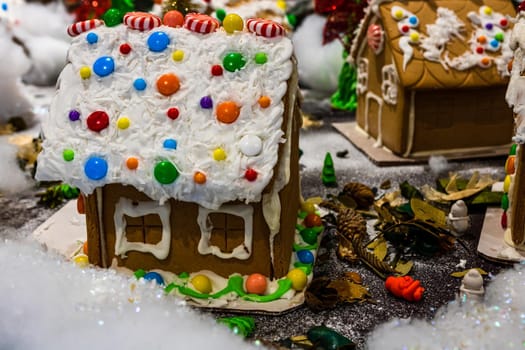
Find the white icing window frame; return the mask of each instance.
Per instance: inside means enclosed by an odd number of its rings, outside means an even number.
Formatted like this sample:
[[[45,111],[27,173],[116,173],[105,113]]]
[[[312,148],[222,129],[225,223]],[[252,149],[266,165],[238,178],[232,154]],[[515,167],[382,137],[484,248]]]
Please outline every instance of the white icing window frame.
[[[150,253],[158,259],[162,260],[166,259],[170,251],[171,239],[171,232],[170,217],[171,207],[169,201],[161,205],[155,201],[134,201],[128,198],[121,198],[115,205],[114,221],[116,238],[115,247],[115,255],[119,255],[122,258],[126,258],[126,253],[130,251],[136,251],[144,253]],[[129,242],[126,237],[126,224],[125,215],[132,217],[141,217],[150,214],[157,214],[160,218],[162,225],[162,234],[161,239],[157,244],[153,244],[137,242]]]
[[[203,255],[211,254],[223,259],[230,259],[235,258],[241,260],[246,260],[251,256],[253,239],[253,206],[242,204],[229,204],[227,205],[223,205],[216,210],[206,208],[199,206],[199,211],[197,221],[201,231],[201,238],[198,245],[198,252]],[[232,252],[228,253],[223,252],[219,247],[210,245],[210,241],[213,227],[207,217],[212,213],[223,213],[238,216],[244,219],[244,242],[232,250]]]
[[[357,66],[357,78],[356,91],[358,95],[361,95],[365,93],[368,89],[368,59],[362,57],[358,59]]]
[[[399,80],[397,72],[395,66],[392,64],[388,65],[382,66],[382,78],[381,87],[382,97],[385,103],[391,105],[395,106],[397,104],[398,90]]]

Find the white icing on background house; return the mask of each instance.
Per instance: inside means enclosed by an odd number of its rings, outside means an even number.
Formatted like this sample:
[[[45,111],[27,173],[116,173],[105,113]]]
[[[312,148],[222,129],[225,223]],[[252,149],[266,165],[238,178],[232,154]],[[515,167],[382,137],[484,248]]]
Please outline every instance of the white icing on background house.
[[[520,144],[525,144],[525,76],[522,75],[525,70],[525,18],[520,15],[518,22],[514,26],[512,34],[509,40],[509,47],[514,50],[514,58],[509,82],[506,94],[506,102],[512,107],[516,117],[516,132],[513,141]]]
[[[247,202],[260,201],[262,192],[274,176],[273,170],[278,160],[279,144],[284,141],[282,127],[284,105],[282,99],[287,90],[287,82],[292,72],[292,45],[289,39],[282,37],[269,39],[244,32],[227,35],[222,31],[204,35],[190,32],[182,28],[160,27],[148,32],[131,30],[124,26],[110,28],[102,27],[76,37],[69,52],[69,63],[59,78],[59,91],[51,106],[50,119],[43,124],[44,152],[40,155],[37,177],[41,180],[58,179],[77,187],[83,192],[89,194],[96,188],[111,183],[121,183],[133,186],[153,199],[163,202],[170,198],[195,203],[215,210],[224,203],[236,200]],[[114,72],[102,78],[93,73],[89,79],[82,80],[78,73],[83,66],[92,68],[96,60],[103,56],[112,56],[115,65]],[[234,72],[224,71],[222,76],[213,76],[210,72],[212,65],[222,65],[224,56],[232,52],[241,53],[246,61],[244,68]],[[216,117],[216,106],[223,101],[234,101],[240,108],[239,118],[231,124],[220,123]],[[171,184],[161,184],[153,177],[155,165],[162,160],[170,161],[180,174]],[[167,98],[156,90],[157,79],[164,73],[175,73],[180,81],[180,89]],[[97,181],[88,178],[84,170],[88,160],[93,157],[102,158],[107,164],[107,174]],[[109,115],[109,125],[99,132],[90,131],[86,122],[89,115],[96,110],[104,110]],[[153,32],[165,32],[171,41],[163,52],[153,52],[148,49],[147,40]],[[240,141],[247,135],[254,135],[262,141],[262,151],[253,156],[243,154]],[[200,108],[200,98],[210,96],[213,101],[213,109]],[[142,92],[133,88],[133,81],[142,77],[148,85]],[[126,167],[127,157],[136,157],[139,161],[138,169],[131,170]],[[257,180],[249,181],[243,177],[248,167],[257,171]],[[213,151],[219,148],[226,152],[226,160],[218,161],[213,158]],[[193,177],[196,170],[206,175],[206,184],[195,183]],[[261,108],[257,102],[261,96],[268,96],[272,102],[268,108]],[[255,64],[255,53],[266,53],[268,59],[265,64]],[[165,115],[172,106],[178,108],[179,116],[173,121]],[[74,109],[80,111],[80,119],[75,121],[68,120],[68,113]],[[123,43],[128,43],[132,49],[128,55],[121,54],[118,47]],[[117,123],[124,116],[131,122],[127,129],[118,128]],[[74,150],[74,159],[66,162],[63,156],[63,150]],[[172,60],[172,53],[177,50],[184,52],[184,58],[180,61]],[[162,145],[167,138],[176,140],[176,148],[166,148]],[[98,34],[98,42],[90,45],[87,41],[87,34]]]
[[[368,59],[364,58],[359,58],[357,66],[357,78],[356,91],[358,95],[365,93],[368,89]]]
[[[396,105],[398,93],[399,79],[395,65],[391,64],[390,65],[386,65],[382,67],[382,81],[381,85],[382,97],[386,104]]]

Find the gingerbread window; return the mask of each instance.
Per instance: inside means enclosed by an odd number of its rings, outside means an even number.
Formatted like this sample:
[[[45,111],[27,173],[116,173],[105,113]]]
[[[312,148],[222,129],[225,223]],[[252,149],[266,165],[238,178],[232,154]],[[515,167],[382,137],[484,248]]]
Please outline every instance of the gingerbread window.
[[[396,69],[395,69],[394,65],[386,65],[382,67],[382,81],[381,85],[382,97],[386,104],[395,105],[397,104],[398,87],[399,81]]]
[[[356,90],[358,95],[365,93],[368,89],[368,60],[365,58],[359,58],[357,68],[357,83]]]
[[[253,235],[253,208],[248,205],[238,204],[240,205],[223,205],[219,209],[215,210],[199,207],[199,212],[197,220],[201,230],[201,236],[198,247],[199,253],[203,255],[210,254],[217,256],[223,259],[229,259],[234,258],[242,260],[246,260],[251,256]]]
[[[170,217],[171,208],[169,202],[160,205],[155,201],[136,201],[126,198],[121,198],[115,206],[114,221],[116,238],[115,245],[115,254],[125,258],[128,251],[136,251],[144,253],[150,253],[160,260],[165,259],[169,254],[171,238]]]

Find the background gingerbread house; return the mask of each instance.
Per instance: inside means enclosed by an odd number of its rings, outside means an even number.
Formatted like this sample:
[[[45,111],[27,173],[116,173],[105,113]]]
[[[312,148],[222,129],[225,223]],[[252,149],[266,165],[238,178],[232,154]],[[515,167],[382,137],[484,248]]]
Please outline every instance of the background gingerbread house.
[[[215,22],[211,20],[204,25],[190,26],[193,30],[163,26],[138,31],[132,25],[151,22],[134,22],[110,28],[102,26],[76,36],[69,52],[69,63],[61,74],[58,91],[51,107],[50,118],[43,124],[44,150],[40,156],[37,177],[42,180],[61,180],[79,188],[87,195],[86,214],[88,233],[88,253],[90,262],[103,266],[114,264],[132,269],[160,269],[177,273],[210,270],[223,276],[258,272],[270,277],[281,277],[288,272],[299,204],[298,135],[300,124],[297,96],[297,81],[291,41],[284,36],[272,34],[271,39],[245,30],[229,34],[221,29],[214,31]]]
[[[514,12],[512,1],[500,0],[466,1],[444,0],[423,1],[419,0],[397,1],[371,1],[352,46],[351,58],[358,71],[358,107],[356,116],[358,127],[376,140],[376,146],[384,146],[397,154],[407,157],[427,156],[433,153],[451,153],[478,152],[507,144],[512,135],[512,115],[504,100],[508,61],[513,57],[508,45]]]

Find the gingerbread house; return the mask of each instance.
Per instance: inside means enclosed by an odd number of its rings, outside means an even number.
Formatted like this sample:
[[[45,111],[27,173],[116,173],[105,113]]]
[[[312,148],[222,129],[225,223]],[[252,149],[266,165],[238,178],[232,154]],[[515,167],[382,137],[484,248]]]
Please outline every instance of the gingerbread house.
[[[283,277],[289,270],[300,198],[298,166],[298,135],[301,120],[298,105],[297,77],[292,45],[281,27],[273,23],[255,20],[243,30],[227,33],[213,18],[203,15],[188,15],[184,27],[161,26],[159,18],[144,14],[133,14],[136,18],[125,17],[125,24],[110,28],[92,21],[70,28],[75,36],[69,52],[69,62],[60,76],[57,94],[51,106],[49,119],[43,123],[44,149],[38,160],[37,178],[41,180],[61,180],[79,188],[85,194],[89,262],[105,267],[115,265],[132,269],[159,269],[176,273],[209,270],[221,275],[260,273],[271,278]]]
[[[424,157],[434,153],[445,154],[471,152],[477,152],[508,144],[512,134],[512,113],[505,104],[504,98],[508,74],[507,64],[512,59],[512,52],[508,46],[512,24],[511,19],[516,15],[512,2],[505,0],[408,0],[402,1],[372,0],[353,43],[350,56],[357,69],[357,83],[358,105],[356,113],[357,127],[376,140],[375,147],[385,147],[402,157]]]
[[[510,245],[525,251],[525,202],[523,198],[525,191],[524,173],[525,155],[523,148],[525,141],[525,100],[523,93],[525,86],[525,78],[522,73],[525,69],[525,19],[522,12],[514,28],[510,41],[510,47],[514,50],[514,58],[512,66],[511,75],[508,87],[506,97],[508,104],[512,107],[515,114],[515,133],[513,139],[515,143],[512,147],[508,158],[505,165],[506,176],[504,182],[504,193],[502,203],[502,207],[504,211],[502,218],[502,225],[505,230],[505,241]]]

